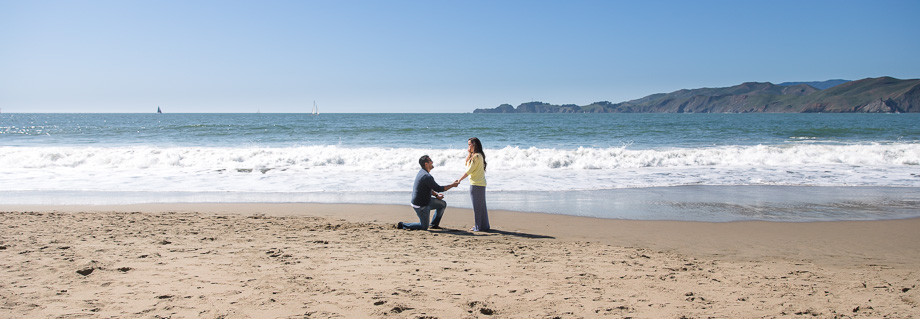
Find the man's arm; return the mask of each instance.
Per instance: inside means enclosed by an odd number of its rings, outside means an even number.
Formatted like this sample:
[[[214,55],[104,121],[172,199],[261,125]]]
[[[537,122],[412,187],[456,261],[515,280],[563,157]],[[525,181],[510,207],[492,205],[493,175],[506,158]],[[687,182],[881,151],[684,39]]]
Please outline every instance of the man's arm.
[[[457,187],[459,183],[455,182],[451,184],[446,186],[442,186],[436,183],[434,179],[434,178],[429,175],[424,181],[429,187],[433,191],[442,191],[440,192],[446,191],[452,188]]]
[[[433,177],[429,175],[426,175],[422,180],[422,181],[427,187],[433,191],[440,191],[442,192],[447,190],[442,186],[436,183]]]

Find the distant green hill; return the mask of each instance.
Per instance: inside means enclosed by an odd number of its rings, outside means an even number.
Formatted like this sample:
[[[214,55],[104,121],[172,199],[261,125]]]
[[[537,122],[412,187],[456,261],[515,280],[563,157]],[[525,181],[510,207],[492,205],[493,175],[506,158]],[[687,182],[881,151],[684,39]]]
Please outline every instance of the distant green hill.
[[[897,113],[920,112],[920,79],[901,80],[890,77],[879,77],[855,81],[835,80],[822,82],[786,83],[779,85],[768,83],[749,82],[730,87],[716,88],[685,89],[669,93],[654,94],[635,100],[618,103],[603,101],[581,106],[572,104],[564,105],[556,105],[540,102],[523,103],[516,107],[506,104],[490,109],[476,109],[473,113],[752,113],[756,112],[771,113],[793,113],[814,112],[837,113]],[[807,83],[817,84],[828,89],[817,88]],[[831,85],[833,81],[845,81],[839,85]]]

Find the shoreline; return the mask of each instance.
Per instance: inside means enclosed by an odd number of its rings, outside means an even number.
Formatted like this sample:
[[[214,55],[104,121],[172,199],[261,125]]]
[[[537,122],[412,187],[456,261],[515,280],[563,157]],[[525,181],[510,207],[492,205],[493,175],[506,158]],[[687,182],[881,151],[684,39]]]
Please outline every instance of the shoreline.
[[[915,318],[920,301],[920,231],[920,219],[877,221],[787,223],[775,222],[696,222],[634,221],[494,210],[489,212],[494,231],[471,233],[472,211],[448,207],[439,230],[413,231],[394,229],[395,222],[415,219],[413,209],[403,205],[326,204],[200,204],[84,205],[0,205],[0,317],[52,317],[355,318],[526,318],[635,317],[644,318],[711,317],[750,318],[799,316],[865,318]]]
[[[745,221],[767,221],[790,222],[889,220],[920,218],[920,187],[870,186],[846,186],[719,185],[686,185],[678,186],[592,190],[532,191],[489,191],[489,209],[626,220],[722,222]],[[0,201],[0,206],[23,205],[52,206],[77,205],[193,204],[197,203],[226,204],[292,204],[403,205],[407,195],[402,191],[361,192],[360,197],[351,192],[213,192],[87,191],[11,191],[6,193],[9,197]],[[450,207],[470,208],[468,191],[447,192]]]

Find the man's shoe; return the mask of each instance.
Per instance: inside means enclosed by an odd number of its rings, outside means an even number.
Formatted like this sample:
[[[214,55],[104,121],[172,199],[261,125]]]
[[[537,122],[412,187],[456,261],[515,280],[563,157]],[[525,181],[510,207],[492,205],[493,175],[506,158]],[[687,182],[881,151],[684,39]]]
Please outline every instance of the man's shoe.
[[[398,222],[396,226],[397,229],[403,229],[405,228],[403,222]]]
[[[440,229],[442,228],[436,225],[432,225],[428,228],[433,229]]]

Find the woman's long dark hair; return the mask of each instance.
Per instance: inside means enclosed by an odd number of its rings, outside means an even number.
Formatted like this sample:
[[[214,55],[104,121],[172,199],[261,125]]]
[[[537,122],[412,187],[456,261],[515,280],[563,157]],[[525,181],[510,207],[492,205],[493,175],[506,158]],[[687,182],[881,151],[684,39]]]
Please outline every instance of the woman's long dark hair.
[[[486,157],[483,151],[483,149],[481,141],[476,137],[471,137],[468,141],[472,143],[474,147],[474,153],[480,153],[483,159],[483,169],[485,172],[486,166],[487,168],[487,163],[485,159]],[[467,163],[471,160],[473,153],[469,154],[468,153]]]

